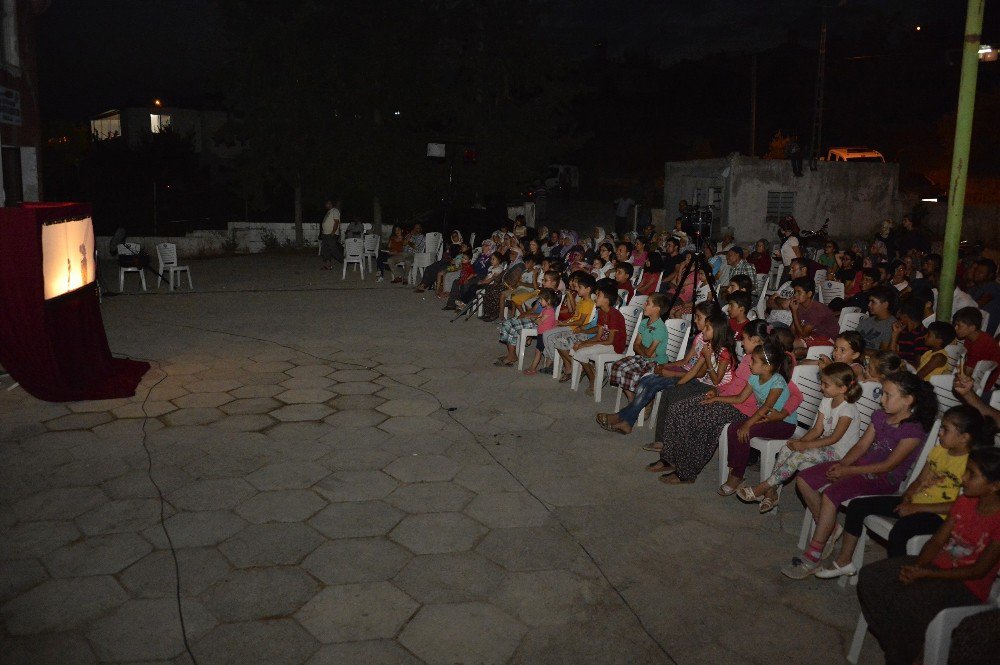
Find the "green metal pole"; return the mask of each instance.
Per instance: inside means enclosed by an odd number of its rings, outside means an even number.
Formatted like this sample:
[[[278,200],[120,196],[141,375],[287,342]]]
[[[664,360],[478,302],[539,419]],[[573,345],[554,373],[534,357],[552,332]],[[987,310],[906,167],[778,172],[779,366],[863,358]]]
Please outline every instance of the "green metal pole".
[[[937,320],[950,321],[951,316],[959,247],[961,237],[966,185],[978,70],[978,57],[985,4],[985,0],[969,0],[964,41],[952,165],[951,172],[947,215],[937,309]]]

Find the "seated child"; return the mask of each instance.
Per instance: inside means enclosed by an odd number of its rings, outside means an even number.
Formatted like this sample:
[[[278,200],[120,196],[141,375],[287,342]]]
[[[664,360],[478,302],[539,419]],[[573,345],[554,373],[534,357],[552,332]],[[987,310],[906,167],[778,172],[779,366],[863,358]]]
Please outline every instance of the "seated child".
[[[892,314],[893,305],[896,301],[895,293],[890,287],[880,286],[870,290],[868,301],[868,309],[870,316],[861,320],[858,325],[857,332],[861,334],[865,341],[865,346],[869,353],[876,351],[889,349],[892,341],[893,325],[896,321]]]
[[[645,317],[639,324],[639,333],[633,345],[634,355],[621,359],[612,364],[610,375],[610,384],[621,388],[627,399],[631,400],[639,380],[659,365],[665,365],[669,360],[667,356],[668,332],[662,317],[669,305],[669,297],[664,294],[657,293],[650,296],[646,301],[643,312]]]
[[[792,323],[792,316],[789,305],[794,294],[794,291],[790,282],[783,285],[773,294],[768,298],[768,311],[766,319],[768,323],[776,326],[791,327]]]
[[[914,298],[905,297],[900,301],[897,311],[897,321],[893,324],[890,350],[896,352],[903,360],[911,365],[916,366],[928,348],[925,340],[926,330],[922,323],[923,313],[923,303]]]
[[[560,297],[555,290],[549,287],[543,287],[538,297],[538,304],[540,311],[536,319],[537,325],[536,346],[531,366],[522,373],[529,376],[535,375],[544,350],[543,335],[556,326],[556,313],[555,308]]]
[[[815,282],[807,277],[801,277],[792,281],[793,297],[788,306],[793,317],[791,328],[796,340],[796,355],[804,358],[807,347],[831,345],[839,333],[839,324],[836,315],[824,304],[814,300]]]
[[[838,335],[834,341],[832,357],[825,354],[820,355],[819,360],[801,360],[802,365],[818,364],[821,369],[834,362],[844,363],[851,367],[859,381],[863,380],[864,374],[864,361],[865,341],[857,331],[846,331]]]
[[[956,337],[954,327],[948,323],[935,321],[927,327],[924,341],[928,348],[921,356],[917,368],[917,374],[921,379],[928,380],[933,376],[945,375],[951,372],[948,353],[945,351],[945,347],[952,343]]]
[[[971,376],[978,362],[983,360],[1000,362],[1000,349],[994,339],[982,331],[982,312],[976,307],[966,307],[957,311],[953,318],[953,324],[958,338],[962,340],[966,350],[965,367],[965,373]],[[993,375],[987,383],[986,390],[991,389],[995,380],[996,370]]]
[[[644,270],[639,283],[635,288],[635,292],[641,295],[649,295],[654,293],[659,284],[663,268],[661,255],[658,253],[648,254],[645,260]]]
[[[800,438],[789,440],[779,453],[772,474],[754,488],[743,486],[738,489],[737,496],[745,502],[760,502],[759,513],[764,514],[778,505],[780,487],[800,470],[819,463],[840,460],[858,440],[860,423],[858,410],[855,402],[862,396],[862,388],[850,366],[841,362],[825,364],[821,371],[820,378],[824,398],[819,405],[819,416],[809,431]]]
[[[614,306],[617,299],[617,290],[610,280],[595,288],[595,301],[598,313],[596,333],[588,339],[574,343],[570,352],[560,351],[566,366],[572,368],[572,361],[581,363],[582,370],[589,382],[588,395],[594,395],[595,366],[591,363],[601,355],[615,353],[620,354],[624,352],[627,343],[626,334],[626,325],[623,314]]]
[[[524,314],[519,317],[506,319],[500,325],[499,341],[506,346],[506,354],[498,358],[494,364],[500,366],[513,366],[517,361],[517,348],[521,330],[536,328],[542,310],[538,303],[530,313]],[[559,278],[559,274],[549,270],[542,276],[542,287],[555,291]],[[558,294],[553,305],[557,304],[559,300]]]
[[[947,519],[917,557],[897,557],[879,561],[861,569],[858,590],[858,597],[869,628],[879,641],[888,663],[913,663],[920,659],[928,624],[942,609],[980,604],[986,602],[1000,566],[1000,450],[989,447],[970,451],[963,482],[964,495],[955,500]],[[994,632],[982,634],[980,639],[993,642],[990,652],[996,654],[996,637]]]
[[[634,273],[633,265],[627,262],[621,261],[617,264],[615,272],[615,280],[617,285],[617,289],[627,291],[622,299],[622,304],[628,304],[635,292],[635,288],[632,283],[631,279]]]
[[[876,381],[880,382],[891,374],[901,371],[907,371],[905,364],[899,356],[890,351],[878,351],[873,354],[867,356],[863,359],[865,371],[861,381]]]
[[[738,339],[749,320],[748,313],[750,310],[750,294],[744,291],[738,291],[728,295],[728,308],[729,324],[735,335]]]
[[[543,337],[544,354],[551,359],[555,358],[555,353],[562,351],[567,353],[576,342],[588,340],[595,331],[597,323],[597,314],[595,302],[591,296],[592,290],[595,286],[596,282],[591,275],[580,272],[575,273],[577,302],[575,312],[571,318],[545,333]],[[571,365],[567,364],[563,368],[563,376],[559,378],[562,383],[570,380]]]

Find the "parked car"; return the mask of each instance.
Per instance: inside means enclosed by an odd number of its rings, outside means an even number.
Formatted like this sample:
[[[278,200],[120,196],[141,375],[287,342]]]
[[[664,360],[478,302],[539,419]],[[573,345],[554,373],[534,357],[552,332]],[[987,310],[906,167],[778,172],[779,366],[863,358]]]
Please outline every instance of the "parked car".
[[[863,147],[836,147],[829,149],[827,157],[827,161],[834,162],[868,162],[885,163],[885,159],[879,151]]]

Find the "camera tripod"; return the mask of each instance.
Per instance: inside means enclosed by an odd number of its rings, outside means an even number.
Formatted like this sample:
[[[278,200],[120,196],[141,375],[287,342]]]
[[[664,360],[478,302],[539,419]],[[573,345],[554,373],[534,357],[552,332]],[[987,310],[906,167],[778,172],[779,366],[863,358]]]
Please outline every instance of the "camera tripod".
[[[694,270],[692,300],[696,302],[698,291],[698,274],[699,270],[703,271],[709,290],[708,298],[714,301],[717,307],[721,308],[716,289],[716,284],[712,269],[704,255],[704,251],[698,250],[693,253],[692,259],[681,275],[678,287],[670,303],[667,311],[671,311],[678,300],[682,286],[685,282],[692,270]],[[690,323],[692,330],[694,327],[694,306],[698,303],[693,301],[690,316]],[[700,243],[700,233],[697,239]]]

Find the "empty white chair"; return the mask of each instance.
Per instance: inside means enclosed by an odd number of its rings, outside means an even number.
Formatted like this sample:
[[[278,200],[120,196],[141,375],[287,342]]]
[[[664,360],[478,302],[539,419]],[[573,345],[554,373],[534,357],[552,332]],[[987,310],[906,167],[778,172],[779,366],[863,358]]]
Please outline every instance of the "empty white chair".
[[[380,247],[380,235],[366,234],[363,238],[363,243],[364,257],[368,265],[369,272],[374,272]]]
[[[180,287],[180,273],[186,273],[189,283],[189,289],[193,289],[193,284],[191,278],[190,270],[188,266],[181,266],[177,264],[177,252],[176,245],[172,243],[160,243],[156,245],[156,250],[159,262],[159,274],[157,284],[158,289],[165,272],[169,282],[169,290],[173,291],[175,284],[175,274],[176,276],[176,285]]]
[[[953,391],[954,379],[954,375],[949,374],[945,375],[932,376],[929,381],[933,388],[938,401],[938,418],[946,411],[954,406],[961,404],[961,402]]]
[[[125,267],[119,266],[119,290],[124,291],[124,279],[126,273],[138,273],[143,291],[147,290],[143,267]],[[119,257],[124,256],[134,256],[139,257],[141,250],[141,244],[132,242],[126,242],[117,246]]]
[[[844,325],[846,315],[852,314],[861,313],[862,309],[858,307],[843,307],[840,313],[839,322],[842,332]]]
[[[633,345],[639,332],[639,323],[643,316],[644,305],[627,305],[622,312],[625,324],[626,347],[624,353],[607,353],[598,355],[594,362],[595,368],[594,391],[595,402],[599,403],[601,399],[606,365],[622,358],[634,355]],[[582,364],[574,361],[572,369],[571,390],[578,390],[582,371]]]
[[[766,316],[767,289],[762,287],[759,292],[758,300],[754,309],[756,313],[757,318],[764,319]],[[759,275],[756,277],[764,277],[766,282],[767,275]]]
[[[826,281],[828,276],[828,271],[825,269],[819,269],[815,271],[814,280],[818,283]]]
[[[360,275],[362,280],[364,279],[365,263],[365,254],[363,240],[360,238],[346,238],[344,244],[344,253],[342,279],[346,279],[346,275],[348,264],[355,264],[360,271]]]

